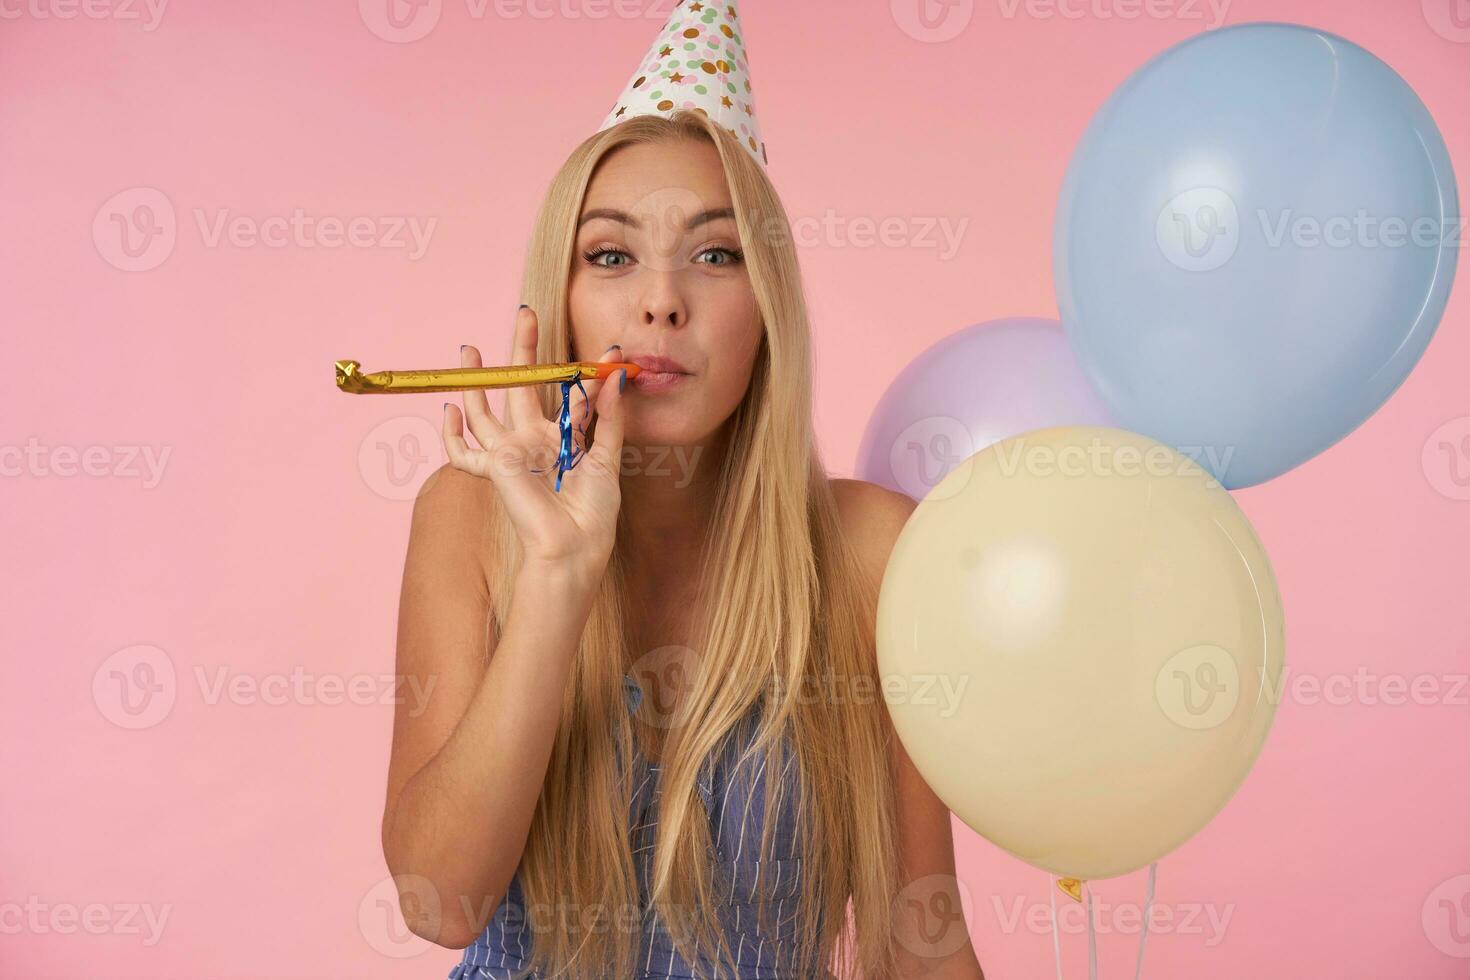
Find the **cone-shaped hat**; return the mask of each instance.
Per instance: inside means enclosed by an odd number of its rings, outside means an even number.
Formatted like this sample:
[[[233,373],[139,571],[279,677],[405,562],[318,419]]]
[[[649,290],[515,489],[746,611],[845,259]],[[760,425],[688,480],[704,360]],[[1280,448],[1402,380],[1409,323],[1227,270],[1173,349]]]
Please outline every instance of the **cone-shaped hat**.
[[[681,108],[699,109],[734,135],[763,166],[768,162],[755,110],[737,0],[705,3],[700,0],[680,0],[598,131],[602,131],[636,115],[669,115]]]

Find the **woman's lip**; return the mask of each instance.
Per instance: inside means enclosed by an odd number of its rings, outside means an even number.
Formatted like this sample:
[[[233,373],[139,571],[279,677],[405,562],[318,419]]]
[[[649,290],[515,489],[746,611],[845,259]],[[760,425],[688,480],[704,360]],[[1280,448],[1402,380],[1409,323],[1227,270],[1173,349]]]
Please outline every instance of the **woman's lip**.
[[[688,373],[682,364],[669,357],[653,355],[635,355],[627,360],[639,366],[642,371],[654,372],[687,374]]]
[[[682,373],[670,372],[656,372],[645,369],[641,369],[636,376],[632,378],[632,382],[635,387],[642,391],[654,392],[667,390],[677,386],[690,375]]]

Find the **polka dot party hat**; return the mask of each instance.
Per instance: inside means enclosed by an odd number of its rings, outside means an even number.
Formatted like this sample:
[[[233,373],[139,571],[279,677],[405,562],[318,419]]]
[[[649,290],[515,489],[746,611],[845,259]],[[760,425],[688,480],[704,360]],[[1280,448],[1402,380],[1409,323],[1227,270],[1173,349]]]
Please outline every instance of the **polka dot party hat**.
[[[731,133],[763,165],[769,163],[755,112],[737,0],[716,3],[699,0],[679,0],[662,30],[603,122],[599,132],[637,115],[670,115],[677,109],[698,109]]]

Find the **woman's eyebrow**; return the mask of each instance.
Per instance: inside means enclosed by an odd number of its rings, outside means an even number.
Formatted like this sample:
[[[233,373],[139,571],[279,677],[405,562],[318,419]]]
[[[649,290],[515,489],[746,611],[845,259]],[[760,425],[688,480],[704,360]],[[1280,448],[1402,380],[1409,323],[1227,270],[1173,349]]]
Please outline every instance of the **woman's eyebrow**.
[[[642,229],[642,224],[635,218],[620,210],[609,208],[595,208],[583,213],[578,224],[579,229],[590,220],[605,219],[612,220],[636,229]],[[722,207],[703,211],[693,216],[687,223],[686,228],[692,229],[714,220],[736,217],[732,207]]]

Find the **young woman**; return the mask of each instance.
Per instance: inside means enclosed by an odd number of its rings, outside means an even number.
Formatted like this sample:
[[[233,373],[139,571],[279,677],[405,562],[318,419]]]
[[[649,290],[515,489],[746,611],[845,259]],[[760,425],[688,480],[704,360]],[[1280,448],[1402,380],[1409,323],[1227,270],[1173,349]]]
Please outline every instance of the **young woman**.
[[[436,473],[415,503],[401,599],[397,672],[435,682],[428,710],[396,716],[382,845],[410,925],[422,937],[466,952],[450,977],[739,977],[982,978],[970,943],[935,931],[963,929],[948,812],[914,769],[889,725],[872,640],[877,593],[890,549],[914,502],[868,483],[827,478],[813,439],[809,326],[787,217],[762,167],[730,131],[697,111],[631,118],[586,140],[556,176],[535,226],[511,354],[514,363],[602,359],[640,364],[637,378],[573,389],[572,420],[588,417],[586,454],[554,490],[561,392],[554,386],[508,389],[503,419],[493,416],[481,391],[445,407],[444,440],[451,463]],[[482,364],[477,348],[464,347],[463,364]]]

